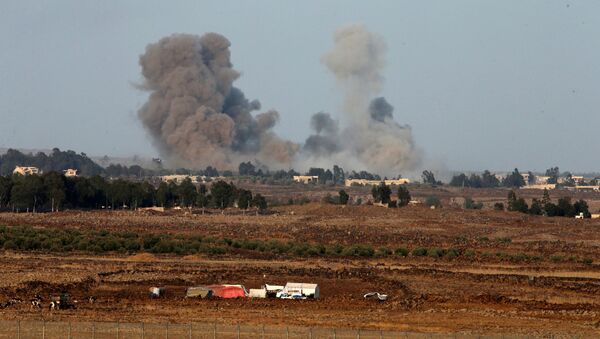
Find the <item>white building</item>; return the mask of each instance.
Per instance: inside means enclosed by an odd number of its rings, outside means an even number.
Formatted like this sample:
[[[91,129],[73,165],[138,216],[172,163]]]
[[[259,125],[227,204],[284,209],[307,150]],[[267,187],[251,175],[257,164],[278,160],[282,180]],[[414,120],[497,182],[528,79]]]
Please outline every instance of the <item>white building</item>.
[[[17,174],[25,176],[28,175],[34,175],[41,174],[41,171],[36,167],[28,167],[16,166],[13,172],[13,174]]]
[[[79,175],[77,174],[78,170],[76,169],[66,169],[68,170],[64,170],[63,173],[65,177],[76,177]]]
[[[396,185],[396,186],[410,183],[410,179],[401,178],[399,179],[374,180],[360,179],[346,179],[345,182],[345,186],[349,187],[354,185],[369,186],[376,186],[383,182],[387,185],[389,186]]]
[[[298,176],[293,176],[293,180],[296,182],[304,183],[305,184],[310,183],[317,182],[319,177],[317,176],[304,176],[300,175]]]
[[[312,298],[317,299],[320,297],[320,292],[318,284],[302,283],[295,283],[289,282],[284,286],[283,292],[289,295],[300,294],[308,298]]]

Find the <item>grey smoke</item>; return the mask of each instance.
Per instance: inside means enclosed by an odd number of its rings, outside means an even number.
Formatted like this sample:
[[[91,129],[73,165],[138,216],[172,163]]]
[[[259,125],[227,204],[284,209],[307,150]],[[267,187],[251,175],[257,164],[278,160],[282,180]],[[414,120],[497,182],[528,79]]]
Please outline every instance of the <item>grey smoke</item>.
[[[332,118],[328,113],[322,112],[318,112],[311,117],[311,126],[315,133],[307,138],[302,149],[308,153],[315,156],[325,156],[339,151],[342,147],[337,143],[339,142],[338,127],[338,122]]]
[[[334,36],[334,48],[322,57],[322,61],[335,77],[344,94],[344,103],[342,109],[342,128],[340,132],[330,133],[322,133],[323,129],[313,127],[316,133],[307,139],[304,148],[308,155],[317,161],[326,158],[348,167],[363,168],[386,175],[396,175],[405,171],[414,170],[421,160],[421,153],[415,146],[410,126],[397,124],[393,116],[393,107],[382,97],[376,97],[383,89],[383,79],[382,72],[385,65],[386,46],[381,36],[370,32],[362,25],[353,25],[338,30]],[[324,117],[315,115],[312,121],[320,121]],[[316,145],[319,141],[323,144]]]
[[[260,102],[248,100],[240,89],[233,86],[233,82],[241,75],[233,67],[230,61],[230,42],[224,37],[213,32],[200,36],[185,34],[178,34],[163,38],[156,43],[148,45],[144,54],[140,56],[140,63],[145,81],[142,87],[151,92],[148,101],[138,112],[138,116],[164,157],[178,164],[197,167],[211,165],[220,168],[234,168],[243,160],[256,160],[276,167],[290,164],[299,146],[281,139],[271,130],[279,118],[279,114],[273,110],[253,116],[252,112],[260,109]]]
[[[379,97],[372,100],[369,106],[369,111],[371,119],[380,122],[384,123],[388,120],[393,120],[393,113],[394,107],[390,104],[387,101],[384,97]]]

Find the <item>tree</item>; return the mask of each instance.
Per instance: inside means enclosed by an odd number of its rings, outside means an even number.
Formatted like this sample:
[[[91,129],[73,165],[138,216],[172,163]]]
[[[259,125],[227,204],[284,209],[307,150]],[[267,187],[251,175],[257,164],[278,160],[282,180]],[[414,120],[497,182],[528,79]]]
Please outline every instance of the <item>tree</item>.
[[[400,207],[407,206],[411,200],[411,196],[409,191],[405,186],[401,185],[398,188],[398,193],[397,191],[398,197],[398,201],[397,206]]]
[[[185,207],[191,207],[195,204],[196,200],[196,193],[197,195],[196,187],[192,183],[190,178],[186,178],[177,188],[177,194],[180,206]]]
[[[266,199],[260,194],[256,194],[252,200],[252,205],[253,207],[257,207],[260,211],[262,211],[266,210],[268,206],[267,203]]]
[[[14,183],[11,189],[10,198],[11,196],[11,203],[19,210],[27,210],[31,209],[35,213],[39,206],[43,205],[45,198],[45,192],[43,180],[39,175],[30,175],[28,176],[13,176]]]
[[[207,166],[204,172],[204,175],[210,177],[217,177],[219,176],[219,172],[214,168],[211,166]]]
[[[515,192],[511,190],[508,194],[508,208],[506,208],[510,211],[515,211],[519,212],[526,213],[528,212],[529,208],[527,204],[523,198],[518,198]]]
[[[432,196],[428,196],[425,201],[425,205],[428,207],[433,207],[438,208],[442,207],[442,205],[441,201],[437,196],[433,195]]]
[[[498,178],[489,171],[485,170],[482,174],[481,179],[482,183],[482,187],[492,188],[494,187],[498,187],[500,183],[499,182]]]
[[[557,184],[560,172],[559,169],[559,167],[553,167],[548,169],[547,168],[545,175],[549,177],[548,181],[546,182],[549,184]]]
[[[519,172],[517,168],[515,168],[513,172],[505,177],[503,180],[503,185],[506,187],[520,187],[525,186],[525,182],[523,177]]]
[[[156,196],[157,204],[162,207],[170,207],[172,199],[173,194],[172,193],[169,186],[166,182],[161,182],[156,192]]]
[[[455,175],[453,176],[449,184],[450,186],[457,187],[468,187],[469,185],[468,179],[466,175],[463,173],[459,173],[461,174]]]
[[[343,185],[345,182],[345,174],[343,169],[337,165],[334,165],[333,168],[333,179],[335,184],[339,184]]]
[[[575,211],[572,204],[571,203],[571,198],[569,197],[562,197],[560,198],[559,198],[556,207],[557,205],[557,216],[574,217],[575,215]]]
[[[213,202],[215,207],[219,208],[224,209],[228,207],[233,203],[235,186],[228,184],[221,180],[220,180],[212,184],[211,189],[211,193]]]
[[[378,186],[373,186],[372,191],[372,195],[374,199],[376,202],[380,202],[384,204],[388,204],[390,201],[391,191],[390,187],[385,184],[386,183],[382,181]]]
[[[341,205],[345,205],[347,204],[349,199],[349,195],[344,191],[346,190],[340,190],[338,194],[339,194],[339,201]]]
[[[529,209],[529,214],[536,215],[541,215],[545,212],[544,211],[543,205],[544,206],[540,200],[534,198]]]
[[[250,207],[253,198],[252,195],[251,191],[242,189],[238,191],[238,208],[242,209],[246,209]]]
[[[464,206],[465,209],[482,209],[483,207],[483,203],[481,202],[476,202],[470,197],[465,197]]]
[[[57,211],[61,207],[64,202],[66,198],[65,185],[65,179],[64,175],[54,171],[46,174],[42,177],[44,184],[45,194],[51,205],[51,212]]]
[[[432,172],[428,170],[424,170],[422,173],[422,179],[424,184],[437,185],[441,184],[442,183],[436,180],[434,175],[433,172]]]
[[[240,163],[238,168],[240,177],[241,176],[255,176],[256,174],[256,170],[254,165],[249,161],[248,162],[244,162]]]
[[[591,217],[591,213],[589,212],[589,208],[587,202],[583,200],[579,200],[573,204],[574,214],[574,215],[578,215],[583,214],[584,218],[589,218]]]
[[[11,179],[8,177],[0,176],[0,210],[1,210],[3,206],[7,206],[10,200],[10,194],[12,187],[13,183]]]

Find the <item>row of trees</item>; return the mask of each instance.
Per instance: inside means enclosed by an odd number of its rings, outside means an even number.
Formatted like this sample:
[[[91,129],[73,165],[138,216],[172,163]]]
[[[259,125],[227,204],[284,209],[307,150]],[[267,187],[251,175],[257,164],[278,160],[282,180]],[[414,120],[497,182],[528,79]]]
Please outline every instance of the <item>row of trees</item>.
[[[19,175],[0,177],[0,209],[9,209],[17,211],[51,211],[67,208],[81,209],[122,208],[132,208],[156,206],[169,207],[177,206],[186,207],[204,207],[224,208],[235,206],[244,209],[256,207],[262,210],[267,208],[266,198],[259,194],[253,195],[251,191],[239,188],[232,184],[224,181],[216,181],[210,186],[210,190],[204,185],[195,185],[188,179],[179,185],[163,182],[156,188],[148,182],[134,182],[120,179],[114,180],[107,180],[100,176],[86,177],[67,177],[57,172],[49,172],[42,175],[23,176]]]
[[[510,191],[508,195],[508,204],[507,209],[510,211],[514,211],[536,215],[543,215],[551,217],[572,217],[582,214],[586,218],[592,217],[586,201],[581,199],[571,204],[571,197],[562,197],[558,199],[557,203],[553,203],[547,190],[544,190],[543,197],[540,199],[533,199],[530,207],[523,198],[519,198],[514,191]]]
[[[463,173],[453,176],[449,184],[450,186],[459,187],[488,188],[501,187],[499,186],[510,187],[521,187],[526,185],[524,178],[516,167],[513,172],[501,179],[497,177],[488,170],[484,171],[481,176],[477,174],[472,174],[468,176]],[[533,174],[529,172],[529,179],[533,178]]]
[[[371,192],[375,202],[379,203],[386,204],[391,207],[402,207],[408,205],[411,199],[410,191],[403,185],[398,186],[397,197],[398,195],[398,200],[394,202],[391,198],[392,191],[390,187],[383,182],[382,182],[377,186],[373,186],[372,190]]]

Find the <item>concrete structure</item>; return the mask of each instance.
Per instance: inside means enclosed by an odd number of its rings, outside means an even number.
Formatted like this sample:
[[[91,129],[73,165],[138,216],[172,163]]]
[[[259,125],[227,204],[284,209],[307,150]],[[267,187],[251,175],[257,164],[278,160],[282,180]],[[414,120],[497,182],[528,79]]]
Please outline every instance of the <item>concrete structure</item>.
[[[176,184],[180,184],[185,180],[189,178],[193,184],[196,184],[201,182],[205,182],[205,177],[200,177],[202,181],[200,181],[198,176],[183,175],[179,175],[176,174],[172,175],[168,175],[162,176],[160,177],[161,181],[166,182],[173,182]]]
[[[76,169],[67,169],[63,171],[64,176],[67,177],[76,177],[79,175],[77,174],[78,170]]]
[[[549,176],[535,176],[535,185],[543,185],[548,184],[548,182],[550,178]]]
[[[305,183],[303,184],[312,183],[316,183],[318,180],[318,176],[305,176],[299,175],[301,176],[293,176],[293,180],[296,182]]]
[[[591,214],[591,218],[593,219],[597,219],[600,218],[600,214]]]
[[[13,172],[13,174],[17,174],[25,176],[28,175],[34,175],[41,174],[41,171],[36,167],[28,167],[16,166]]]
[[[358,179],[346,179],[345,182],[345,186],[349,187],[350,186],[356,185],[365,186],[374,186],[378,185],[382,182],[389,186],[394,185],[401,185],[410,183],[410,179],[401,178],[399,179],[376,180]]]
[[[543,189],[551,190],[556,188],[556,184],[532,184],[534,185],[529,185],[521,187],[521,189],[536,189],[545,190]]]
[[[318,299],[320,296],[320,290],[318,284],[302,283],[293,283],[289,282],[284,286],[283,292],[289,295],[300,294],[309,298],[313,298]]]

